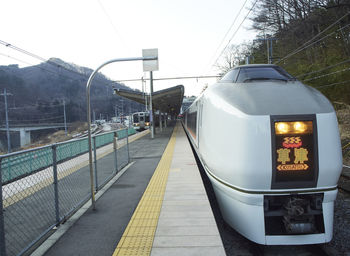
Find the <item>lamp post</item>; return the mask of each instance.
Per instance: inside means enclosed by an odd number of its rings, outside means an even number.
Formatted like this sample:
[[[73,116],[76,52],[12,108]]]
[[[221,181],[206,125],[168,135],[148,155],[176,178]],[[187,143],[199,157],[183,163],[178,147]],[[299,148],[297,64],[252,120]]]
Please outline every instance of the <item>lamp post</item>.
[[[97,68],[93,71],[89,78],[86,86],[87,106],[87,112],[88,132],[88,136],[89,156],[89,160],[90,178],[92,207],[94,211],[96,209],[95,202],[95,193],[94,188],[93,169],[92,152],[91,131],[91,114],[90,93],[90,89],[92,81],[100,69],[109,64],[117,62],[134,61],[140,61],[138,60],[147,61],[158,60],[158,57],[134,57],[130,58],[125,58],[113,59],[102,64]]]

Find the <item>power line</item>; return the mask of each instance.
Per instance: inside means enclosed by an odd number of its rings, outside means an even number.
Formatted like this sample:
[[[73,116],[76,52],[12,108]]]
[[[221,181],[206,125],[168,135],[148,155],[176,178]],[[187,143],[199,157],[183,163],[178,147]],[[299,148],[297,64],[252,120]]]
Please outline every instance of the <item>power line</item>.
[[[57,68],[57,67],[65,70],[69,72],[74,73],[78,75],[84,77],[82,78],[88,79],[89,77],[89,75],[85,74],[83,74],[75,70],[70,69],[62,65],[57,63],[50,60],[48,60],[35,54],[9,43],[2,40],[0,40],[0,44],[1,44],[7,47],[15,50],[32,57],[37,59],[43,62],[45,62]],[[56,72],[52,71],[50,71],[52,72],[57,74],[58,75],[62,75]],[[101,80],[97,77],[97,80]],[[72,80],[74,79],[70,78],[68,79],[72,79]],[[49,72],[48,69],[47,71]]]
[[[96,1],[99,3],[99,4],[102,10],[106,16],[109,22],[113,28],[114,31],[117,36],[118,36],[125,47],[127,46],[124,41],[122,37],[110,16],[104,7],[101,1],[99,0]]]
[[[350,70],[350,68],[346,68],[346,69],[341,70],[330,73],[323,75],[315,77],[309,79],[301,80],[305,82],[317,79],[331,75],[338,73],[339,73]]]
[[[234,20],[224,36],[221,41],[214,53],[212,57],[210,59],[209,64],[210,66],[210,64],[216,55],[219,49],[223,43],[226,37],[229,33],[234,25],[242,10],[246,4],[248,0],[246,0],[241,7],[239,11],[235,17]]]
[[[51,70],[43,68],[43,67],[36,65],[33,64],[19,59],[12,56],[1,53],[0,54],[1,55],[8,58],[13,59],[15,60],[31,66],[32,67],[40,69],[48,73],[52,73],[51,74],[59,76],[64,77],[72,81],[77,81],[77,79],[74,79],[68,76],[63,75]]]
[[[300,75],[294,76],[298,78],[299,77],[305,77],[305,76],[317,73],[324,71],[328,69],[330,69],[337,66],[344,64],[348,62],[350,62],[350,59],[348,59],[348,60],[340,62],[335,64],[321,69],[316,71],[311,71],[313,72],[305,73]]]
[[[17,58],[13,57],[12,56],[1,53],[0,54],[1,55],[3,56],[17,61],[20,62],[25,63],[23,64],[34,66],[34,64],[21,60]]]
[[[299,49],[303,48],[303,47],[311,42],[316,38],[324,33],[339,22],[339,21],[343,19],[348,15],[350,14],[348,11],[345,15],[340,18],[330,25],[325,29],[306,42],[304,44],[282,58],[278,61],[273,64],[276,64],[294,55],[299,52]]]
[[[318,86],[314,88],[323,88],[332,86],[342,84],[349,83],[350,85],[350,80],[346,80],[348,81],[339,82],[326,85]]]
[[[340,28],[337,30],[329,34],[327,34],[327,35],[308,45],[307,45],[304,47],[298,50],[291,55],[289,56],[292,56],[306,49],[319,42],[330,36],[334,34],[338,31],[343,29],[349,26],[350,26],[350,24],[349,24],[345,26]]]
[[[231,37],[227,44],[226,45],[223,49],[220,54],[217,58],[215,62],[216,64],[218,60],[224,52],[234,37],[237,33],[240,28],[246,19],[249,15],[252,10],[255,6],[258,0],[256,0],[242,21],[234,33]]]
[[[20,52],[37,59],[41,61],[46,62],[47,60],[35,54],[20,48],[9,43],[4,41],[0,40],[0,44],[2,44],[9,48],[13,49]]]

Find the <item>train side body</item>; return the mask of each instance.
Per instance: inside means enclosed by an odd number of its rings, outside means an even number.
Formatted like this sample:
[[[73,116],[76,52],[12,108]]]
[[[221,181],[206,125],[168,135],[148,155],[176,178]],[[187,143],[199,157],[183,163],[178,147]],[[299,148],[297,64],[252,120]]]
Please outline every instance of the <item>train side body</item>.
[[[332,105],[320,92],[297,81],[284,82],[276,81],[263,81],[256,83],[217,83],[208,88],[194,103],[185,114],[184,125],[212,184],[223,216],[226,222],[247,238],[261,244],[300,244],[323,243],[330,241],[332,237],[334,200],[337,194],[337,184],[342,167],[341,147],[336,116]],[[281,120],[295,121],[306,120],[313,122],[314,154],[313,177],[306,181],[298,174],[294,177],[291,171],[291,182],[282,177],[282,182],[278,180],[280,173],[276,168],[276,136],[274,132],[274,123]],[[290,215],[291,211],[305,207],[309,210],[302,216]],[[311,158],[310,153],[299,164],[309,164],[306,159]],[[294,148],[282,150],[294,152]]]

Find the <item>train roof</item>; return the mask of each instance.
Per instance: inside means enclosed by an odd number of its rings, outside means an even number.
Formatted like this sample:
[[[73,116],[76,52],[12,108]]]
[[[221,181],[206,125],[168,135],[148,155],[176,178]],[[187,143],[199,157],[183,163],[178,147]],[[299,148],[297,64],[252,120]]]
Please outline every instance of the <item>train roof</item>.
[[[260,82],[244,83],[217,83],[210,87],[205,93],[208,95],[213,95],[219,105],[224,101],[233,107],[249,115],[293,115],[304,114],[327,113],[334,112],[333,107],[327,98],[317,90],[311,87],[305,85],[298,81],[290,81],[286,82],[276,81],[258,81]]]
[[[244,65],[240,65],[233,68],[233,69],[238,68],[247,68],[262,67],[277,67],[277,65],[273,64],[248,64]]]

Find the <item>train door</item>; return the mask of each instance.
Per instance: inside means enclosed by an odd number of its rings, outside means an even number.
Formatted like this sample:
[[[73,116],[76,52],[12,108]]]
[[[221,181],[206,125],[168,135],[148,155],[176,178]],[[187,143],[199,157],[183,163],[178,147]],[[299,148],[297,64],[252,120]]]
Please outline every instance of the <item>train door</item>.
[[[198,109],[197,128],[197,146],[199,149],[200,140],[202,128],[202,120],[203,104],[202,100],[199,100],[198,104],[198,108],[196,109]]]

